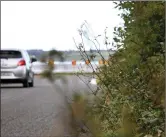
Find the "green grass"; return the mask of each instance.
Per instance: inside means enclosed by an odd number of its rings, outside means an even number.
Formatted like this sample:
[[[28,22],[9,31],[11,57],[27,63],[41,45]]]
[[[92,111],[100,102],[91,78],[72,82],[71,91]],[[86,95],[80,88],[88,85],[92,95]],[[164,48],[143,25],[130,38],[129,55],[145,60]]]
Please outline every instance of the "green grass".
[[[67,73],[63,72],[59,72],[61,73],[54,73],[54,75],[59,75],[57,76],[66,75],[92,75],[94,73],[88,72],[83,72],[85,73],[81,72],[76,72],[78,73],[74,72],[65,72]],[[39,76],[43,74],[36,74],[34,75],[39,75]]]
[[[56,73],[53,75],[91,75],[93,74],[89,72],[88,74],[88,72],[84,73],[78,72],[77,73],[73,72],[69,72],[65,73],[64,72],[60,73]]]

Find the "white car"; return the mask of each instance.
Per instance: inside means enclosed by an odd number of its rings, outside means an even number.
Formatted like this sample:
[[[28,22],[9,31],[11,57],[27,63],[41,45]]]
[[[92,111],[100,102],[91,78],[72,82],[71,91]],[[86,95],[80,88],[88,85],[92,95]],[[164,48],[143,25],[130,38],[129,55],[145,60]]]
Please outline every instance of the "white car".
[[[33,87],[34,85],[34,74],[32,70],[32,62],[38,61],[34,58],[30,58],[30,57],[27,51],[23,50],[11,49],[6,49],[4,50],[0,50],[1,68],[1,83],[7,83],[5,84],[14,83],[22,83],[23,85],[23,87]]]

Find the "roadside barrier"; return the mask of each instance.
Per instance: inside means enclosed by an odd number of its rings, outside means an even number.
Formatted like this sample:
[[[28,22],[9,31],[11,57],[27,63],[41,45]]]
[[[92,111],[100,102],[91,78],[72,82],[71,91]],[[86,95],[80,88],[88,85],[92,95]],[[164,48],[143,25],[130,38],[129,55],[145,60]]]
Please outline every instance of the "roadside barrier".
[[[92,66],[88,63],[91,63],[89,62],[83,62],[74,60],[71,62],[48,62],[51,63],[53,66],[54,64],[54,73],[67,73],[71,72],[69,73],[76,72],[84,72],[89,73],[93,72],[93,69],[94,69],[95,71],[99,66],[99,62],[92,62],[91,61]],[[48,64],[40,62],[34,62],[32,65],[32,69],[35,74],[40,74],[45,70],[47,69],[48,65]],[[93,68],[92,70],[92,68],[93,66]]]

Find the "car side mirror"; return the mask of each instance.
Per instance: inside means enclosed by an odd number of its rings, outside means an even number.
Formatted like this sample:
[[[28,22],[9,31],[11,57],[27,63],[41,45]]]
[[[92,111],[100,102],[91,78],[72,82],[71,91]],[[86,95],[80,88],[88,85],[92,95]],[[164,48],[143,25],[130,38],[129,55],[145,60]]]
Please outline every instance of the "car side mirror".
[[[36,62],[38,60],[36,58],[32,57],[31,59],[31,63]]]

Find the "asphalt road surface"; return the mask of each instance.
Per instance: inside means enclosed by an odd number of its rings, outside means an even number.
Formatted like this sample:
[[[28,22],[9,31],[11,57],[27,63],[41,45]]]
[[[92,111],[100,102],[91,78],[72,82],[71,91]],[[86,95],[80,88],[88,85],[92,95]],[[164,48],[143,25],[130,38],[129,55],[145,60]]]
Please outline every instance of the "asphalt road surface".
[[[50,136],[56,125],[58,127],[57,119],[58,119],[63,111],[63,96],[59,93],[63,92],[69,96],[74,92],[86,92],[90,89],[83,83],[86,82],[87,84],[90,78],[81,77],[84,81],[84,82],[80,80],[77,76],[64,76],[63,81],[61,78],[54,83],[57,85],[53,86],[46,79],[42,79],[39,77],[35,77],[35,86],[32,88],[23,88],[21,84],[15,85],[1,85],[1,136],[4,137],[45,137]]]

